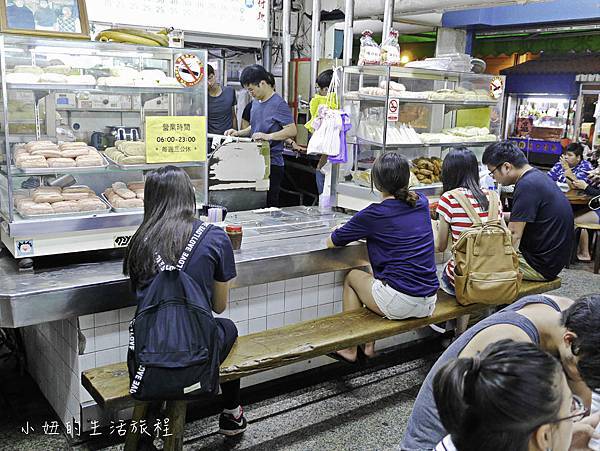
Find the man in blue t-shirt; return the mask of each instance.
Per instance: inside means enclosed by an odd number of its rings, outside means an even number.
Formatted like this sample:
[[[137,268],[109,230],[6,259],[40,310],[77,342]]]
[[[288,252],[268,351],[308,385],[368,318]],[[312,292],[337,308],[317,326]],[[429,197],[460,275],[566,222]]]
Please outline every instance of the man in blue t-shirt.
[[[237,100],[235,90],[230,86],[223,87],[218,83],[213,66],[207,64],[208,80],[208,133],[221,135],[226,131],[230,129],[237,129],[237,119],[236,110]]]
[[[244,69],[240,77],[240,82],[248,91],[254,99],[252,103],[250,119],[250,126],[239,131],[232,129],[226,131],[225,135],[237,136],[239,137],[250,136],[257,141],[269,141],[271,154],[270,181],[267,203],[267,207],[278,207],[280,187],[284,177],[284,171],[283,144],[285,140],[296,137],[297,129],[290,108],[281,96],[274,91],[275,84],[274,77],[260,65],[252,65]]]
[[[503,185],[515,185],[509,227],[512,233],[514,247],[519,252],[520,268],[525,280],[553,280],[567,264],[570,258],[573,240],[574,218],[570,204],[555,182],[545,174],[529,165],[524,153],[511,141],[503,141],[488,146],[485,150],[482,160],[496,181]]]

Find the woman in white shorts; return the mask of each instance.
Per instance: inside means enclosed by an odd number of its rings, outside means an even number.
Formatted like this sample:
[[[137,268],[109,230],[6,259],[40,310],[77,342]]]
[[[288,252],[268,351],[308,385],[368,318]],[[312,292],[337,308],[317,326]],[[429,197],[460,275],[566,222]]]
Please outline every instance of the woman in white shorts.
[[[373,274],[359,270],[351,270],[344,281],[343,311],[365,307],[382,316],[392,320],[397,320],[414,317],[427,317],[433,313],[439,284],[436,275],[433,234],[427,197],[408,190],[410,175],[409,161],[400,155],[388,151],[375,161],[372,171],[372,185],[381,192],[382,202],[372,204],[352,217],[348,223],[334,231],[328,241],[328,247],[342,246],[365,238]],[[351,347],[329,355],[334,358],[355,363],[360,348]],[[373,343],[367,343],[362,351],[366,357],[373,357],[375,353]]]

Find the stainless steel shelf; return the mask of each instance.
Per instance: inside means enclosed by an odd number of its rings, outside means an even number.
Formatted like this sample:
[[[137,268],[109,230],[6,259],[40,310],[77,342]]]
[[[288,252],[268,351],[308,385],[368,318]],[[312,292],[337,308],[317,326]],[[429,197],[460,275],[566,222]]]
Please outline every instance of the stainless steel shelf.
[[[7,83],[7,88],[11,90],[21,90],[41,92],[62,92],[85,91],[94,94],[121,94],[128,95],[151,94],[163,94],[172,93],[193,92],[193,89],[189,88],[168,86],[162,87],[122,86],[87,85],[69,84],[47,83],[24,84],[18,83]]]
[[[449,100],[445,100],[413,99],[409,98],[397,97],[390,93],[390,99],[397,99],[400,103],[411,104],[445,105],[448,106],[462,107],[466,109],[471,108],[493,107],[497,105],[497,101],[469,101]],[[381,103],[387,103],[387,96],[376,96],[361,94],[345,94],[343,99],[353,101],[365,101]]]
[[[379,142],[368,140],[357,136],[353,143],[358,144],[362,143],[365,144],[389,148],[422,148],[453,147],[455,146],[478,147],[487,146],[497,141],[475,142],[471,142],[467,141],[463,142],[437,143],[406,144],[392,143],[388,143],[384,144]],[[353,142],[350,139],[349,142]]]

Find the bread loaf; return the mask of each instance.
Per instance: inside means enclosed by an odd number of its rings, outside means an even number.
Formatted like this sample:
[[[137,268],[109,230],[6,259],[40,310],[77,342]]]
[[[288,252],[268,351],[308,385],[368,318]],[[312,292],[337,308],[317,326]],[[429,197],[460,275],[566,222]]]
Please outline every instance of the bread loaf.
[[[117,202],[113,205],[117,208],[143,208],[144,204],[143,200],[135,198],[131,199],[127,199],[119,198],[114,202]]]
[[[61,187],[55,186],[40,186],[33,191],[33,194],[44,193],[59,193],[59,195],[62,191]]]
[[[39,155],[35,156],[19,157],[16,162],[17,167],[24,168],[48,168],[49,165],[45,157]]]
[[[75,160],[71,158],[64,158],[60,157],[62,158],[48,158],[47,161],[49,167],[75,167],[76,165]]]
[[[86,199],[90,197],[94,196],[94,193],[90,191],[85,191],[87,192],[63,192],[62,195],[65,201],[66,200],[75,201],[77,200]]]
[[[59,145],[61,150],[72,148],[88,147],[87,143],[83,142],[65,142]]]
[[[31,155],[41,155],[47,158],[59,158],[63,156],[60,151],[52,149],[38,149],[36,150],[32,150]]]
[[[64,199],[60,193],[46,192],[42,192],[38,193],[34,193],[32,198],[34,202],[39,203],[47,203],[62,202]]]
[[[125,156],[118,161],[118,162],[124,164],[145,164],[146,162],[146,157],[144,156]]]
[[[120,151],[127,156],[145,156],[145,143],[142,141],[115,141],[115,147]]]
[[[78,205],[79,211],[95,211],[108,209],[105,203],[101,201],[98,197],[91,197],[93,198],[84,199],[77,201]]]
[[[145,182],[141,181],[142,182],[129,182],[127,185],[128,188],[133,191],[144,190]]]
[[[87,154],[89,155],[79,156],[75,158],[77,167],[85,167],[98,166],[102,166],[103,162],[101,158],[98,154]]]
[[[20,212],[27,215],[38,215],[53,214],[54,211],[50,203],[34,203],[32,204],[22,205]]]
[[[73,148],[67,148],[63,150],[60,151],[60,155],[61,157],[70,158],[75,158],[81,156],[86,156],[89,154],[89,150],[85,147],[75,147]]]
[[[52,204],[52,206],[54,213],[67,213],[78,212],[79,210],[78,203],[74,201],[64,201],[60,202],[57,202]]]

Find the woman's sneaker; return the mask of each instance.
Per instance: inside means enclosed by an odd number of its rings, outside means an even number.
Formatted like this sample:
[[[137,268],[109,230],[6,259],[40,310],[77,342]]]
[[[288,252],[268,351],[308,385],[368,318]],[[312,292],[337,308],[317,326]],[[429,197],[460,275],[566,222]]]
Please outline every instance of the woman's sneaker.
[[[246,430],[247,426],[247,421],[244,416],[242,411],[240,416],[237,419],[234,415],[227,413],[221,413],[219,419],[219,433],[228,436],[233,436],[241,434]]]

